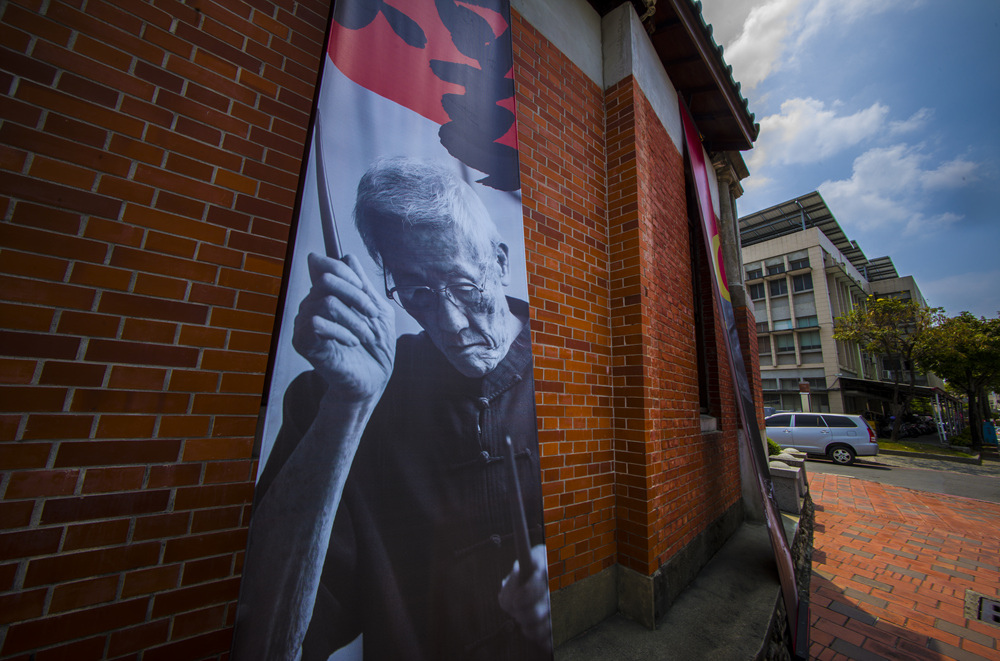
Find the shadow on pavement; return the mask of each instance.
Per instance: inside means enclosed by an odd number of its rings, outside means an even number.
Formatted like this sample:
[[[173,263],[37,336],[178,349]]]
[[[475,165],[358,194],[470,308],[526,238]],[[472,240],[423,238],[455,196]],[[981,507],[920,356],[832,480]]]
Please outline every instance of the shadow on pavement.
[[[876,596],[836,584],[839,576],[830,580],[814,571],[811,580],[811,641],[810,658],[820,658],[824,649],[830,649],[851,659],[908,659],[934,661],[953,658],[948,651],[963,652],[916,629],[920,626],[908,621],[906,627],[894,623],[885,618],[883,609],[895,606]],[[822,551],[814,553],[814,562],[820,563],[825,559]],[[901,622],[907,617],[901,611],[896,618]]]

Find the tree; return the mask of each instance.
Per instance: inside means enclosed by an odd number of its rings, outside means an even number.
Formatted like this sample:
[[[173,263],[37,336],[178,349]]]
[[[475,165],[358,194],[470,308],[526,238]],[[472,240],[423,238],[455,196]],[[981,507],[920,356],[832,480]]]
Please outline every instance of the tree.
[[[983,415],[981,402],[985,392],[1000,388],[1000,319],[977,318],[967,311],[955,317],[938,316],[936,324],[928,334],[925,345],[926,351],[921,357],[921,365],[930,370],[964,392],[968,400],[973,450],[979,452],[982,447],[983,437],[982,433]]]
[[[896,440],[903,416],[914,389],[916,376],[913,365],[922,356],[925,336],[940,309],[926,307],[915,301],[870,296],[864,305],[837,319],[834,335],[836,340],[857,342],[865,352],[882,356],[897,363],[900,368],[893,370],[893,397],[892,410],[895,418],[891,434],[891,440]],[[909,364],[909,390],[904,391],[901,386],[901,371]]]

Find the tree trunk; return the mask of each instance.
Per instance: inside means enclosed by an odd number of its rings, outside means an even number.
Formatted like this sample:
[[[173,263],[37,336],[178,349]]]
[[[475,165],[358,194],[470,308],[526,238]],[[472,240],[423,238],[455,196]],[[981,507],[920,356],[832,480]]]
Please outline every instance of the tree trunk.
[[[980,453],[983,445],[982,420],[979,408],[977,394],[977,388],[971,386],[967,392],[969,403],[969,410],[971,441],[971,448],[974,453]]]

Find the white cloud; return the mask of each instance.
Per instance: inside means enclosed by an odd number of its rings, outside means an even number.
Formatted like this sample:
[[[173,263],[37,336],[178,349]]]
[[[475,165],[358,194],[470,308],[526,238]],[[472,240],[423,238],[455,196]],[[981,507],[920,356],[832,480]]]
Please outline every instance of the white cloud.
[[[897,7],[909,8],[921,4],[924,0],[774,0],[703,0],[703,13],[706,20],[713,25],[716,41],[725,47],[725,60],[734,67],[734,76],[747,91],[753,89],[773,72],[797,59],[800,51],[826,29],[841,29],[867,17]]]
[[[925,127],[933,117],[933,110],[928,108],[922,108],[909,118],[905,120],[889,121],[888,130],[892,135],[896,135],[913,132],[921,129]]]
[[[717,43],[724,45],[727,49],[735,40],[743,30],[743,26],[749,14],[754,8],[754,3],[746,0],[702,0],[702,10],[705,21],[713,26],[713,35]]]
[[[947,229],[962,219],[963,216],[950,212],[946,212],[932,217],[927,217],[922,214],[917,213],[908,220],[903,230],[903,234],[909,236],[920,236],[932,234],[943,231]]]
[[[779,65],[779,61],[786,47],[786,43],[794,27],[793,14],[798,7],[800,0],[766,0],[755,5],[748,14],[741,31],[731,45],[725,46],[724,56],[727,62],[733,66],[735,77],[746,89],[752,89],[769,75]]]
[[[967,310],[977,316],[996,317],[1000,308],[1000,288],[996,287],[1000,280],[1000,270],[993,269],[988,271],[968,272],[929,281],[922,281],[920,285],[922,292],[932,306],[945,307],[947,314],[953,316]]]
[[[825,28],[836,27],[844,27],[872,15],[883,12],[898,6],[909,8],[919,5],[924,0],[881,0],[877,2],[870,0],[814,0],[802,19],[801,23],[797,32],[796,49],[806,44]]]
[[[923,169],[928,157],[917,148],[902,143],[888,147],[870,149],[854,160],[851,178],[842,180],[826,181],[817,188],[841,224],[857,232],[870,232],[880,230],[896,231],[906,235],[925,235],[942,231],[963,218],[951,211],[928,217],[922,210],[927,192],[945,185],[960,186],[972,179],[968,174],[979,165],[962,159],[956,159],[931,170]]]
[[[930,190],[961,187],[978,179],[979,164],[960,158],[942,164],[937,169],[922,173],[921,182],[924,188]]]
[[[838,115],[835,109],[827,108],[823,102],[810,98],[796,98],[783,101],[779,113],[760,119],[760,135],[748,159],[748,165],[752,171],[770,165],[805,163],[817,162],[876,135],[885,128],[889,108],[877,102],[866,108],[850,115]]]

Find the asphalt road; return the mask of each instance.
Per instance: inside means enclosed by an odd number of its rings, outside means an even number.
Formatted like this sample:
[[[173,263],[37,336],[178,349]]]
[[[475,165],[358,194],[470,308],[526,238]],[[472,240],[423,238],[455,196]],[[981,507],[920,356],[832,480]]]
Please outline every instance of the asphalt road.
[[[853,466],[836,465],[828,460],[810,458],[806,465],[807,473],[821,473],[839,475],[917,490],[1000,503],[1000,464],[995,460],[985,460],[982,465],[966,464],[948,461],[905,456],[881,455],[871,459],[858,459]]]

